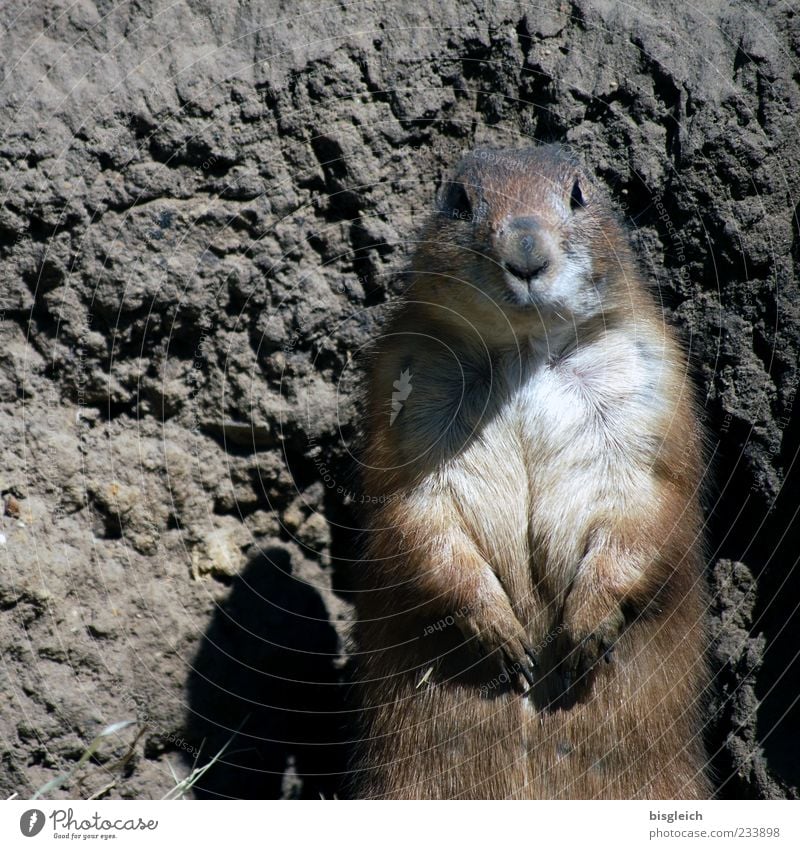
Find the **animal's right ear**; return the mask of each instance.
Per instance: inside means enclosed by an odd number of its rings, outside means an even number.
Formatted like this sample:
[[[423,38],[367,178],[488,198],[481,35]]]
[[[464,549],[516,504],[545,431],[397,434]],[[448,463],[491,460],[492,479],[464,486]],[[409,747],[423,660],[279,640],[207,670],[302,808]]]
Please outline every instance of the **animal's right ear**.
[[[472,205],[467,188],[464,183],[455,181],[448,181],[442,187],[438,204],[440,213],[447,217],[463,220],[472,220]]]

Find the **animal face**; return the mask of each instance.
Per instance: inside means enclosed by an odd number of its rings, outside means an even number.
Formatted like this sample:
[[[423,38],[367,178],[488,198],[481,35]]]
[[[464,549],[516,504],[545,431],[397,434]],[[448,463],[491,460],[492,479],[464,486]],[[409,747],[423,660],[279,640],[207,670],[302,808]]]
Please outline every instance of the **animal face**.
[[[464,300],[489,301],[517,319],[527,311],[544,318],[583,319],[601,312],[604,277],[594,259],[609,252],[603,224],[605,204],[577,162],[554,145],[519,151],[478,150],[465,157],[440,193],[438,211],[433,226],[436,242],[423,248],[426,265],[417,270],[444,276],[448,283],[437,282]]]

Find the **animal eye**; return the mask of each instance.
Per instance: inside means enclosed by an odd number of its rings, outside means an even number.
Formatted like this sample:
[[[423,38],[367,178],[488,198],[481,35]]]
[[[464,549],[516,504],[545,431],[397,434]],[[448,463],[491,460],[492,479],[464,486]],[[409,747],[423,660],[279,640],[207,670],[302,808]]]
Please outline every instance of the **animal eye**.
[[[570,207],[572,212],[575,212],[577,209],[585,207],[585,201],[580,187],[579,180],[576,179],[573,185],[570,198]]]
[[[472,213],[472,206],[463,183],[448,183],[445,189],[442,204],[442,211],[449,216],[456,218],[470,218]]]

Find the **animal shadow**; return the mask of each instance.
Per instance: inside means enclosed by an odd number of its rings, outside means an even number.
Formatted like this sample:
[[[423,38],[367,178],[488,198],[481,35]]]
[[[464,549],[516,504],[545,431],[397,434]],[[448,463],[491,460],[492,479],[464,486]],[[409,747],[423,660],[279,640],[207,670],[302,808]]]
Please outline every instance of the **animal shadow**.
[[[196,766],[203,767],[228,744],[224,752],[195,785],[194,792],[198,798],[278,799],[283,798],[330,798],[340,790],[348,758],[348,716],[345,707],[346,672],[337,667],[338,639],[318,589],[292,575],[292,558],[288,550],[276,545],[254,557],[234,580],[229,597],[216,611],[199,648],[187,683],[188,697],[187,739],[202,750]],[[184,753],[188,768],[195,766],[195,752]]]

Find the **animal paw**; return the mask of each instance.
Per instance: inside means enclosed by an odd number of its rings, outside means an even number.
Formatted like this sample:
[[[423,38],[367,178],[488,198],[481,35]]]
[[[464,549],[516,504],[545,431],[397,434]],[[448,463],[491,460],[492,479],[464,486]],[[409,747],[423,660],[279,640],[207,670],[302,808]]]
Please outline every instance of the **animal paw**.
[[[573,695],[585,691],[591,684],[601,661],[608,663],[613,662],[615,645],[624,627],[624,616],[621,609],[615,605],[598,620],[595,618],[592,625],[591,607],[571,605],[568,597],[564,615],[563,628],[558,645],[559,667],[563,679],[565,691],[573,690]]]
[[[474,609],[460,621],[462,631],[467,639],[471,641],[481,656],[494,656],[500,663],[502,672],[518,692],[525,694],[536,680],[537,660],[522,626],[510,607],[505,611],[488,608]]]

